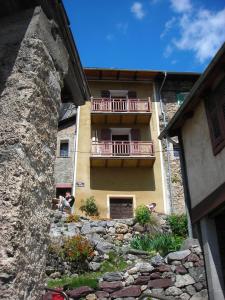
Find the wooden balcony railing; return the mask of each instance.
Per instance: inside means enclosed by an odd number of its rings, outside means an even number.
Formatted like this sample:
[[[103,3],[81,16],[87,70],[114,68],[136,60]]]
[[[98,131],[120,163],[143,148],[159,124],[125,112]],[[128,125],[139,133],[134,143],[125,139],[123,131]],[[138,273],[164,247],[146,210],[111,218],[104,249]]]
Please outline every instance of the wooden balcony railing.
[[[121,99],[101,98],[92,98],[91,103],[92,101],[92,112],[141,112],[150,113],[151,111],[151,102],[150,98],[146,99]]]
[[[91,152],[93,157],[116,157],[120,156],[129,157],[154,157],[155,153],[154,152],[154,146],[152,142],[134,141],[103,141],[99,142],[92,142],[92,150]]]

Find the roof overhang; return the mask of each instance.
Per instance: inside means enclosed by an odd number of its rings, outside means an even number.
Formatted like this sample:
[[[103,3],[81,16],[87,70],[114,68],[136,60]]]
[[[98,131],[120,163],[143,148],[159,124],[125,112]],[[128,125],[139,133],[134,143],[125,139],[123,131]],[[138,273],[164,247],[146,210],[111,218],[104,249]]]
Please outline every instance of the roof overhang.
[[[214,89],[221,81],[225,76],[225,42],[215,56],[204,72],[196,82],[184,102],[180,107],[166,127],[159,136],[159,139],[163,139],[163,138],[176,136],[179,132],[185,121],[193,115],[196,105],[211,93]]]

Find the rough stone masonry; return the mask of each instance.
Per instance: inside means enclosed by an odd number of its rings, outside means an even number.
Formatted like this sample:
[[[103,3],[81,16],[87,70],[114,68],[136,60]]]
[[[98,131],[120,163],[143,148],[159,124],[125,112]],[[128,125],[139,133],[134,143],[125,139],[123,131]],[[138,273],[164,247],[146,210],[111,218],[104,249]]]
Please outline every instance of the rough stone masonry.
[[[41,7],[35,7],[6,16],[0,20],[0,202],[0,229],[1,233],[0,254],[1,258],[0,263],[0,299],[23,300],[39,299],[43,286],[43,279],[45,271],[45,266],[47,242],[47,234],[49,230],[49,215],[48,206],[54,192],[53,171],[59,107],[61,102],[61,91],[64,79],[68,73],[69,55],[58,30],[57,24],[47,18]]]

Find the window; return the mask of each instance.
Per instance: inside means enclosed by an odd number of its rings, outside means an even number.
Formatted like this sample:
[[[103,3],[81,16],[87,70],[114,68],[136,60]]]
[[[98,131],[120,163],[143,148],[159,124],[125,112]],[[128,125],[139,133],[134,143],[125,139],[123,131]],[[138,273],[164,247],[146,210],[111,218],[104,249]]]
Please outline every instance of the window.
[[[67,141],[61,141],[60,144],[60,157],[68,157],[69,155],[69,142]]]
[[[175,159],[178,159],[180,156],[180,149],[179,145],[174,145],[173,143],[173,155]]]
[[[225,93],[224,86],[225,82],[224,80],[217,89],[217,90],[210,95],[209,96],[205,101],[205,105],[208,121],[209,128],[211,139],[214,155],[215,155],[224,148],[225,144]]]
[[[184,101],[188,94],[188,92],[179,92],[181,93],[177,93],[176,96],[176,100],[178,105],[180,106]]]

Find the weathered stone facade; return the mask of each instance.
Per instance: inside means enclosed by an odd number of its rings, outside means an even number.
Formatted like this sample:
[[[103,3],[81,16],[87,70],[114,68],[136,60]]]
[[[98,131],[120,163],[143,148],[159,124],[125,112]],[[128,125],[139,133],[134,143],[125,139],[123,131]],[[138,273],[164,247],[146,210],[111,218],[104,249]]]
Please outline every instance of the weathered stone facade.
[[[174,150],[173,143],[169,142],[167,150],[165,139],[164,141],[162,141],[163,150],[163,155],[165,166],[166,172],[167,186],[169,191],[168,193],[170,198],[171,208],[171,213],[182,213],[185,211],[185,207],[183,185],[181,174],[180,161],[179,157],[175,155]],[[167,123],[171,119],[178,109],[179,105],[177,101],[177,93],[188,93],[199,76],[200,75],[195,74],[191,75],[186,75],[187,78],[185,78],[180,74],[176,75],[176,77],[171,79],[169,74],[168,74],[162,89],[161,96],[163,103],[163,108],[165,115],[166,121]],[[160,129],[163,130],[164,124],[163,116],[161,114],[160,119]]]
[[[18,10],[15,14],[11,14],[7,11],[7,17],[1,19],[0,24],[0,123],[0,192],[1,240],[0,251],[1,255],[0,266],[0,298],[13,300],[32,299],[39,299],[43,286],[43,278],[45,273],[46,253],[49,225],[49,213],[48,208],[50,201],[54,195],[54,184],[53,169],[55,156],[56,140],[58,121],[58,112],[61,101],[61,91],[64,79],[68,73],[69,55],[55,23],[47,18],[41,7],[34,7],[27,10]],[[7,10],[10,7],[10,2],[8,2]],[[5,10],[3,5],[1,13]],[[32,6],[31,0],[28,7]]]
[[[71,104],[66,111],[66,115],[64,114],[63,118],[61,118],[59,123],[57,137],[56,159],[55,162],[55,183],[56,189],[61,187],[61,188],[70,186],[72,189],[74,179],[75,157],[76,130],[76,109],[74,105],[71,109]],[[65,141],[69,142],[68,143],[68,156],[64,157],[60,156],[60,143]],[[68,106],[68,103],[66,103],[62,106]]]

